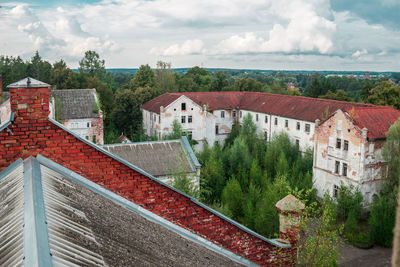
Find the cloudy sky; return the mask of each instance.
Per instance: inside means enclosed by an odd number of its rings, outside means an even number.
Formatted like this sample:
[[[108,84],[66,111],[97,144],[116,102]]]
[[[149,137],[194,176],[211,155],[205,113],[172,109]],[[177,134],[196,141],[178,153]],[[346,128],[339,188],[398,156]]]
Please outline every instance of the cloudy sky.
[[[105,61],[108,68],[133,68],[145,64],[155,65],[158,60],[171,62],[174,67],[188,67],[192,66],[265,69],[350,70],[400,71],[400,0],[196,0],[55,0],[51,1],[33,0],[8,2],[0,0],[0,55],[20,55],[25,59],[30,58],[36,49],[46,59],[53,62],[62,58],[71,66],[75,68],[87,49],[96,50]]]

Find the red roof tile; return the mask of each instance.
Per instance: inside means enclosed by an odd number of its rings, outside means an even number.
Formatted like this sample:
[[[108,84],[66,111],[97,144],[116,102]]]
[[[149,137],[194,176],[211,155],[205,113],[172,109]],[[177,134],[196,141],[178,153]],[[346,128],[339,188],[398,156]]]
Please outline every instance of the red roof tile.
[[[192,100],[199,105],[207,104],[210,110],[225,109],[241,109],[259,112],[291,118],[314,122],[317,118],[322,119],[339,109],[358,107],[370,107],[374,105],[332,100],[295,96],[281,95],[257,92],[237,92],[197,92],[175,93],[167,93],[153,99],[143,104],[142,108],[159,114],[161,105],[166,107],[178,98],[179,96],[184,95]]]
[[[366,128],[368,131],[368,139],[375,139],[386,138],[386,133],[389,129],[391,125],[397,121],[400,116],[400,111],[390,107],[361,107],[363,108],[345,109],[345,110],[353,120],[354,124],[358,126],[361,129]]]

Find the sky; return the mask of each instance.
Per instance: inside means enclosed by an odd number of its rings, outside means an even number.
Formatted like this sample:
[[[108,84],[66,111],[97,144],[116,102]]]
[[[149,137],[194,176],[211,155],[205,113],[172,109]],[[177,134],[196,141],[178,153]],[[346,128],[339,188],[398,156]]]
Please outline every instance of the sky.
[[[216,68],[295,70],[321,70],[400,71],[400,0],[211,0],[56,0],[50,1],[36,0],[14,1],[0,0],[0,55],[19,56],[29,60],[37,49],[44,59],[53,62],[63,59],[72,68],[76,68],[87,50],[95,50],[105,60],[107,68],[136,68],[143,64],[148,64],[154,68],[159,60],[172,63],[172,67],[189,67],[198,66]]]

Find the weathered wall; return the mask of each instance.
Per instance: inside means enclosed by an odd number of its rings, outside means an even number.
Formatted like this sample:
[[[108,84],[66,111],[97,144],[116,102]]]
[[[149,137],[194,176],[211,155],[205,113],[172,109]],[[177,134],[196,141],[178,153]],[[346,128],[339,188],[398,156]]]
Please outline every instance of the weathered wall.
[[[97,144],[104,144],[103,131],[103,121],[102,116],[99,118],[94,118],[76,119],[66,120],[62,122],[64,126],[80,136],[80,137],[88,140],[92,142],[93,142],[93,137],[95,136],[96,141],[94,142]]]
[[[189,198],[171,189],[156,182],[108,156],[78,139],[49,121],[47,117],[49,113],[48,101],[50,89],[41,89],[13,90],[12,98],[16,102],[11,105],[17,116],[15,120],[9,127],[13,134],[6,130],[0,131],[0,171],[17,159],[35,156],[39,153],[48,158],[93,181],[160,216],[258,264],[267,266],[292,265],[296,256],[296,249],[281,249],[240,229],[236,226],[212,213],[194,202]]]
[[[314,178],[314,185],[318,191],[318,195],[322,197],[326,190],[332,197],[334,193],[334,186],[340,186],[340,183],[351,184],[356,187],[359,187],[364,196],[366,205],[370,202],[373,194],[375,194],[380,190],[382,182],[382,169],[383,163],[380,149],[374,149],[374,147],[381,147],[382,141],[376,142],[367,141],[366,135],[363,135],[362,130],[355,126],[347,115],[339,109],[334,115],[327,120],[316,129],[316,137],[314,151],[314,164],[313,168]],[[343,176],[343,163],[347,164],[347,175]],[[338,137],[341,141],[341,148],[336,148],[336,144]],[[344,140],[348,141],[348,150],[344,150]],[[335,173],[336,166],[336,162],[339,162],[339,173]]]
[[[10,101],[8,100],[4,102],[0,105],[0,125],[9,120],[11,112],[11,110]]]

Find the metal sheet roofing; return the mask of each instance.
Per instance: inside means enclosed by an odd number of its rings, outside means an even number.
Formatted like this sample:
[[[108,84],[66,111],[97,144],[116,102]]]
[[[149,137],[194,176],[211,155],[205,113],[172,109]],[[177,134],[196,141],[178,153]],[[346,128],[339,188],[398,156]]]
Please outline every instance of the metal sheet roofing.
[[[200,166],[191,148],[186,146],[183,141],[179,140],[150,141],[148,142],[130,143],[107,145],[101,146],[106,150],[124,159],[151,174],[157,177],[160,176],[166,176],[181,172],[191,173],[196,171],[196,169]]]
[[[40,155],[35,158],[31,157],[24,161],[20,160],[0,173],[0,245],[0,265],[13,266],[50,266],[54,265],[71,266],[126,266],[130,265],[151,266],[200,266],[215,265],[222,266],[255,265],[249,261],[234,254],[158,216],[82,177]]]
[[[400,111],[390,107],[357,107],[359,108],[349,109],[350,108],[344,109],[347,113],[352,119],[354,124],[361,129],[365,128],[368,130],[367,135],[369,139],[382,139],[386,138],[386,134],[389,130],[390,126],[396,122],[400,116]]]
[[[349,102],[297,96],[293,96],[256,92],[200,92],[178,93],[167,93],[153,99],[143,104],[142,108],[160,114],[160,106],[166,107],[182,95],[184,95],[199,105],[207,105],[209,110],[228,109],[241,109],[264,113],[313,122],[317,119],[321,119],[339,109],[358,107],[368,107],[373,105]]]
[[[30,77],[27,77],[17,82],[11,84],[6,87],[8,88],[41,88],[50,87],[50,85],[46,83],[39,81]]]

